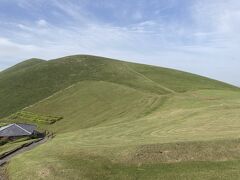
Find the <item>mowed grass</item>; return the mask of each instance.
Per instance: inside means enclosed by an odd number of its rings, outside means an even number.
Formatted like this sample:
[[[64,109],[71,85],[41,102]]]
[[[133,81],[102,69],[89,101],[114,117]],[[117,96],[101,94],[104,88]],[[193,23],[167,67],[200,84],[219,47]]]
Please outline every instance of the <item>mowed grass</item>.
[[[64,119],[54,124],[50,127],[52,131],[59,133],[69,133],[69,135],[77,133],[74,131],[79,131],[79,138],[83,140],[87,138],[88,144],[93,140],[93,144],[104,144],[115,145],[148,143],[163,142],[206,140],[224,138],[235,138],[239,137],[240,125],[239,117],[240,113],[240,96],[239,92],[233,91],[211,90],[190,91],[186,93],[179,93],[172,95],[159,95],[146,93],[124,86],[108,82],[90,81],[81,82],[54,95],[49,98],[26,109],[35,113],[46,114],[65,117]]]
[[[52,149],[51,142],[32,151],[19,156],[12,161],[9,166],[8,169],[10,179],[30,179],[34,176],[34,179],[108,179],[200,179],[239,179],[240,174],[239,170],[240,166],[240,160],[226,161],[192,161],[173,163],[140,164],[135,165],[124,163],[114,163],[109,159],[93,155],[88,155],[92,152],[85,153],[81,152],[79,148],[74,151],[73,146],[68,147],[61,145],[61,150],[56,148]],[[47,156],[43,151],[48,151]],[[24,164],[24,167],[20,166]],[[30,167],[32,168],[25,168]]]
[[[19,147],[24,144],[29,142],[34,141],[34,139],[26,138],[22,138],[14,141],[10,141],[3,145],[0,145],[0,154],[2,154],[12,150]]]
[[[56,133],[56,137],[52,140],[30,152],[20,155],[12,160],[8,168],[10,179],[28,179],[32,176],[36,179],[230,179],[239,179],[240,175],[239,170],[240,146],[239,142],[240,126],[240,93],[235,90],[192,90],[185,92],[178,92],[167,94],[161,94],[144,91],[121,84],[103,81],[81,81],[25,109],[27,111],[44,115],[59,116],[64,118],[52,125],[43,127]]]
[[[131,63],[100,57],[83,55],[77,55],[75,56],[70,56],[49,61],[34,59],[28,60],[10,68],[0,73],[0,118],[5,117],[39,101],[80,81],[90,80],[111,82],[123,85],[140,90],[141,91],[159,94],[170,94],[174,92],[182,92],[190,90],[209,89],[237,90],[237,88],[233,86],[206,78],[188,73],[175,70]]]
[[[20,155],[12,159],[7,168],[10,179],[66,179],[230,179],[239,179],[240,153],[239,137],[240,131],[240,92],[239,88],[217,81],[196,75],[175,70],[114,60],[100,57],[81,55],[83,56],[71,56],[48,61],[33,59],[26,61],[0,73],[0,117],[5,118],[0,122],[24,122],[37,124],[39,129],[45,129],[52,132],[56,135],[53,139],[33,150]],[[63,117],[53,124],[41,122],[48,117]],[[20,111],[21,118],[15,115]]]

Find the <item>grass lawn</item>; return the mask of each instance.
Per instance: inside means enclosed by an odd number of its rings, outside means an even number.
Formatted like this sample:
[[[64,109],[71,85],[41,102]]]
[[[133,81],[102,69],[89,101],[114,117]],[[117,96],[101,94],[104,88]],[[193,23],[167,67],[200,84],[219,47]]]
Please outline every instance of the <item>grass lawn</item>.
[[[35,140],[33,139],[26,138],[22,138],[20,139],[19,139],[15,141],[11,141],[5,144],[0,146],[0,154],[2,154],[9,151],[14,149],[24,144]]]
[[[240,163],[240,89],[230,85],[199,76],[174,70],[111,60],[105,58],[89,56],[71,56],[50,61],[26,62],[0,74],[0,109],[2,109],[4,119],[0,122],[24,122],[37,124],[39,129],[44,129],[55,133],[55,138],[39,146],[35,149],[24,153],[12,159],[7,168],[10,179],[16,180],[27,179],[81,179],[240,179],[239,167]],[[6,96],[10,97],[6,103]]]
[[[239,170],[240,166],[239,155],[239,141],[229,143],[228,141],[222,142],[209,142],[209,144],[202,143],[188,144],[189,146],[182,145],[179,151],[175,148],[176,144],[169,144],[165,147],[159,148],[165,151],[175,151],[170,156],[159,154],[152,158],[150,162],[145,159],[136,159],[136,157],[132,157],[133,161],[126,160],[122,154],[119,158],[117,154],[122,153],[122,149],[126,154],[129,147],[121,147],[117,149],[96,148],[87,149],[74,146],[68,143],[56,139],[30,152],[28,152],[13,159],[8,167],[10,179],[32,179],[28,177],[33,177],[36,179],[239,179],[240,175]],[[180,158],[182,157],[181,153],[186,156],[191,156],[200,161],[194,161],[194,159],[185,159],[186,161],[180,160],[178,163],[174,154]],[[164,163],[163,161],[167,158],[171,158],[172,162]],[[217,156],[212,152],[218,148]],[[149,158],[151,158],[153,154],[149,153]],[[226,145],[231,145],[229,150]],[[32,167],[30,168],[24,168],[21,166]],[[163,156],[162,159],[157,156]],[[187,149],[190,145],[191,149]],[[238,147],[238,151],[234,148]],[[235,158],[235,160],[230,160]]]
[[[191,91],[184,93],[177,93],[173,95],[158,95],[144,92],[131,88],[113,83],[93,81],[81,82],[54,95],[47,99],[25,109],[33,113],[46,114],[65,117],[51,126],[44,127],[56,133],[56,138],[32,151],[19,156],[13,159],[9,166],[10,178],[15,179],[21,177],[25,179],[30,174],[37,179],[45,178],[50,179],[155,179],[226,179],[230,177],[235,180],[240,177],[238,172],[240,153],[239,137],[240,129],[239,112],[240,104],[240,95],[237,91],[207,90]],[[29,169],[23,167],[34,167]]]

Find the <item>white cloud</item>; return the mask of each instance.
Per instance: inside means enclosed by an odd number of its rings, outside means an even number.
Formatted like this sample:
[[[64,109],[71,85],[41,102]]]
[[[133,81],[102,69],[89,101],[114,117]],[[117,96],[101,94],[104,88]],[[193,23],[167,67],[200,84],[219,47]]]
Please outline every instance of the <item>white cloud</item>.
[[[22,52],[20,53],[24,52],[28,53],[33,51],[37,49],[38,48],[32,45],[25,45],[17,43],[15,43],[11,41],[8,39],[0,37],[0,57],[2,56],[6,56],[17,53]]]
[[[227,33],[232,33],[238,31],[239,31],[240,25],[240,10],[239,12],[240,6],[240,1],[236,0],[231,0],[227,1],[223,0],[213,0],[211,1],[204,0],[200,1],[196,1],[195,5],[194,5],[192,11],[193,9],[192,15],[194,19],[198,29],[202,29],[204,31],[217,32],[222,34]]]
[[[46,20],[42,19],[41,19],[36,22],[39,27],[46,27],[48,24]]]
[[[32,31],[32,28],[29,27],[23,24],[17,24],[17,28],[18,26],[21,30]]]
[[[10,40],[6,38],[0,37],[0,70],[2,70],[10,66],[15,64],[16,62],[24,59],[27,57],[27,58],[34,57],[35,54],[41,49],[37,47],[38,46],[27,44],[29,45],[25,45],[20,43],[13,42]]]
[[[188,25],[177,22],[167,22],[154,19],[142,20],[142,22],[119,27],[116,25],[106,24],[88,16],[88,12],[70,2],[62,3],[62,1],[52,0],[53,4],[63,13],[71,18],[68,25],[61,24],[60,26],[49,23],[46,18],[31,22],[17,22],[16,25],[21,31],[17,30],[9,36],[4,36],[0,37],[0,62],[4,59],[13,60],[9,62],[8,66],[12,65],[13,61],[35,57],[46,59],[56,58],[62,56],[76,54],[93,54],[97,55],[136,61],[143,63],[177,68],[209,76],[231,82],[240,84],[240,82],[236,82],[231,79],[230,75],[236,76],[235,66],[239,65],[235,60],[240,56],[239,49],[239,44],[240,36],[238,33],[240,29],[240,14],[238,10],[239,5],[238,1],[231,0],[230,5],[222,0],[218,0],[208,1],[204,0],[196,2],[192,9],[191,16],[194,24]],[[140,21],[143,17],[143,12],[137,11],[131,18]],[[225,70],[222,66],[223,62],[227,64],[234,64],[233,73],[231,69],[231,65],[227,65]],[[25,0],[24,8],[28,5],[26,0]],[[223,76],[224,73],[230,76]]]

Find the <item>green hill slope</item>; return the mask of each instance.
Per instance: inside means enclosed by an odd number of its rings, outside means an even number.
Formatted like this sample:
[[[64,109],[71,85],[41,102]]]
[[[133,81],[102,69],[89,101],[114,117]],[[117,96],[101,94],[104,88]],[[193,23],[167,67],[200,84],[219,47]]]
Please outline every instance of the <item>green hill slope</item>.
[[[91,56],[71,56],[49,61],[39,61],[31,65],[17,66],[0,74],[0,96],[0,100],[7,96],[14,96],[4,102],[0,101],[1,116],[6,116],[17,111],[21,111],[1,121],[8,122],[21,122],[36,123],[39,127],[55,133],[57,137],[32,151],[23,154],[13,159],[8,168],[10,179],[26,179],[30,176],[36,179],[180,179],[207,179],[225,177],[240,178],[239,171],[233,171],[240,167],[240,163],[236,160],[240,159],[239,146],[240,120],[240,92],[238,88],[227,84],[196,75],[175,70],[132,63]],[[50,117],[60,117],[64,118],[53,124],[47,122]]]
[[[0,108],[1,110],[0,117],[4,117],[53,94],[54,93],[80,81],[91,80],[98,80],[117,83],[147,92],[162,94],[167,94],[171,93],[197,89],[235,89],[235,87],[219,82],[218,82],[187,73],[177,71],[169,69],[162,68],[123,62],[100,57],[81,55],[83,56],[71,56],[49,61],[45,61],[37,59],[33,59],[26,61],[0,73]]]
[[[44,63],[45,61],[45,60],[34,58],[30,59],[29,59],[22,62],[11,67],[7,69],[2,72],[1,73],[1,77],[5,75],[9,75],[11,73],[18,73],[19,71],[23,71],[27,70],[27,69],[32,67],[41,63]]]
[[[135,64],[130,64],[130,67],[132,67],[132,69],[148,78],[157,83],[167,87],[177,92],[183,92],[191,90],[208,89],[234,89],[228,85],[221,82],[204,77],[197,75],[180,71],[170,69],[166,68],[162,68],[151,66]]]
[[[180,141],[208,140],[222,138],[232,138],[237,137],[240,131],[239,113],[240,103],[240,93],[232,91],[212,90],[207,90],[193,91],[181,94],[169,95],[162,96],[148,93],[144,93],[138,90],[107,82],[91,81],[84,81],[56,94],[49,98],[24,110],[39,114],[50,115],[63,117],[64,119],[51,126],[49,130],[59,133],[73,132],[81,136],[81,140],[85,139],[90,143],[96,139],[96,143],[114,144],[123,141],[131,144],[160,143]]]
[[[238,171],[234,172],[231,169],[240,167],[240,163],[230,162],[240,158],[239,149],[239,140],[235,140],[240,132],[240,124],[239,120],[240,112],[240,93],[236,91],[224,90],[200,90],[174,94],[162,95],[145,92],[114,83],[99,81],[83,81],[59,92],[44,100],[23,110],[38,114],[60,116],[64,118],[52,125],[38,125],[56,133],[56,137],[51,141],[35,150],[17,158],[9,166],[12,178],[16,180],[20,177],[27,178],[30,174],[39,179],[43,178],[54,179],[73,179],[77,177],[84,179],[146,179],[176,179],[181,173],[182,179],[209,179],[226,175],[234,177],[239,177]],[[25,166],[33,168],[19,170],[23,162]]]

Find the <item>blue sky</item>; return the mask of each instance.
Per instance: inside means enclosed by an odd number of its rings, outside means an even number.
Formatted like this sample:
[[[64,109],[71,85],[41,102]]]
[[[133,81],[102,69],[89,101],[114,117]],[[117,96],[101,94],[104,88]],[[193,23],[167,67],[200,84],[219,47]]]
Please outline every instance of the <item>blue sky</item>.
[[[203,75],[231,83],[240,86],[240,61],[239,57],[240,53],[240,0],[234,0],[126,0],[10,0],[0,0],[0,71],[25,59],[36,57],[46,59],[50,59],[73,54],[90,54],[104,56],[142,63],[168,67],[179,69]]]

